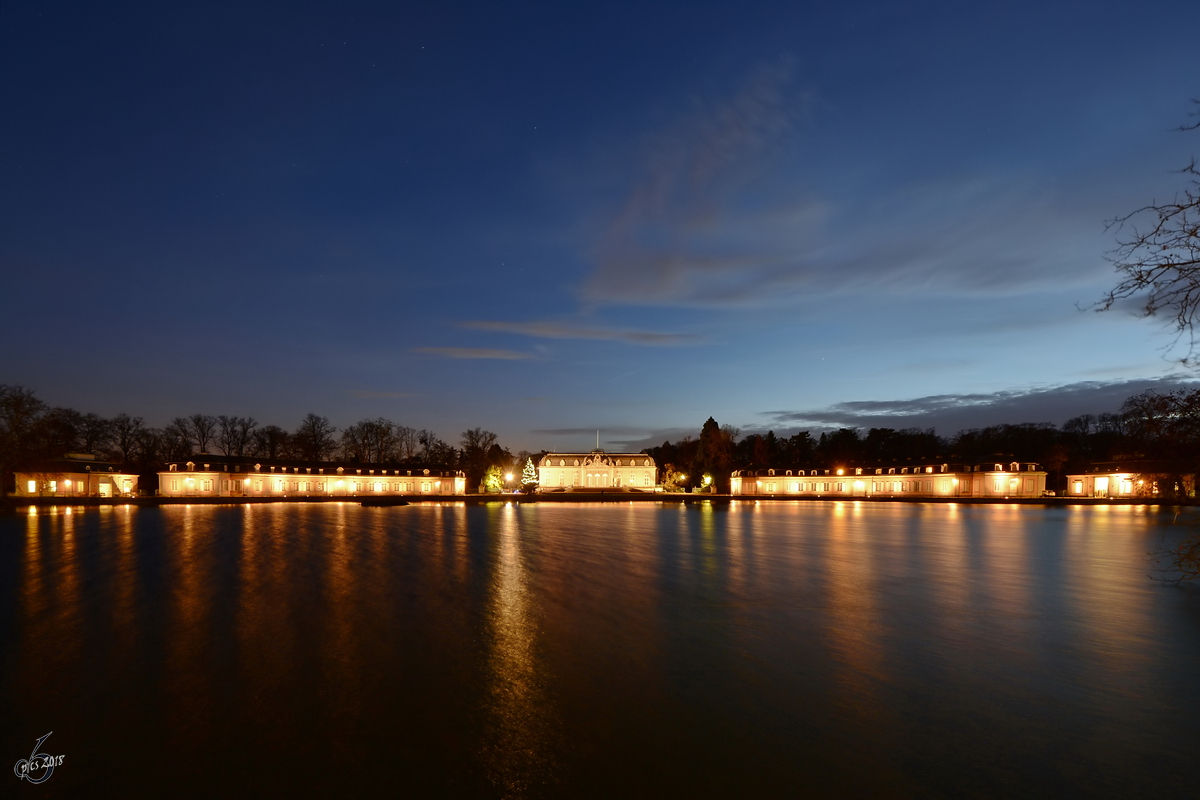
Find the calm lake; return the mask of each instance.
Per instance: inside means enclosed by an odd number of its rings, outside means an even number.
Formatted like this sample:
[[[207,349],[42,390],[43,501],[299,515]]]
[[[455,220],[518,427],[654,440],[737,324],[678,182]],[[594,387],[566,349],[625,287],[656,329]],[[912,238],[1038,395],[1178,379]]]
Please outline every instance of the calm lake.
[[[347,504],[58,509],[0,517],[0,748],[5,796],[343,796],[351,794],[488,797],[843,796],[1184,796],[1193,792],[1200,741],[1200,588],[1159,585],[1149,579],[1145,552],[1187,534],[1200,522],[1152,508],[863,503],[849,501],[682,506],[649,504],[419,505],[369,509]],[[66,757],[45,783],[30,787],[7,770],[53,730],[40,752]]]

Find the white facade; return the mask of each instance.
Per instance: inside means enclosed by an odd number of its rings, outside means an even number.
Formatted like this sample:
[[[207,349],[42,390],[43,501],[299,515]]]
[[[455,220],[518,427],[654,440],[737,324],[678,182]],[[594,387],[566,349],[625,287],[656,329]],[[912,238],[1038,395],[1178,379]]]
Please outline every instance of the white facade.
[[[1084,474],[1068,474],[1066,496],[1085,498],[1157,498],[1164,494],[1169,497],[1183,496],[1194,497],[1195,481],[1192,474],[1172,475],[1118,469]]]
[[[159,495],[166,497],[284,498],[289,497],[357,497],[425,495],[465,495],[465,473],[455,470],[367,465],[310,464],[306,462],[264,464],[245,459],[229,460],[199,454],[193,460],[168,464],[168,471],[159,472]]]
[[[946,464],[879,467],[841,467],[808,470],[768,469],[735,471],[731,478],[731,494],[776,496],[915,497],[1020,498],[1041,497],[1045,492],[1046,472],[1039,469],[1037,464],[1026,462],[992,463],[956,466]]]
[[[45,471],[16,472],[16,497],[132,497],[137,495],[138,475],[129,473]]]
[[[15,497],[132,497],[138,494],[138,475],[119,471],[114,464],[98,461],[92,456],[74,455],[67,458],[28,466],[15,472]]]
[[[652,457],[639,453],[608,453],[598,450],[587,453],[547,453],[538,463],[539,489],[545,491],[556,489],[587,488],[615,488],[654,491],[657,481],[657,468]]]

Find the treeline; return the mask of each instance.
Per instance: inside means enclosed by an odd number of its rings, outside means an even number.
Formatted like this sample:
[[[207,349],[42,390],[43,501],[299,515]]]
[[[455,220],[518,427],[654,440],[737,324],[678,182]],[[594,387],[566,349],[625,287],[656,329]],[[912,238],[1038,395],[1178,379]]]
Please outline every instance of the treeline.
[[[328,418],[310,413],[292,431],[276,425],[261,425],[252,417],[197,414],[176,418],[162,428],[146,426],[142,417],[121,414],[107,418],[69,408],[49,406],[27,388],[0,384],[0,465],[5,493],[13,491],[13,472],[20,464],[61,457],[69,453],[87,453],[118,464],[124,469],[147,476],[155,475],[166,462],[183,460],[199,453],[311,461],[341,461],[395,465],[422,464],[465,470],[470,490],[486,480],[498,489],[505,475],[522,467],[531,454],[523,451],[516,455],[498,444],[496,434],[478,427],[462,432],[458,448],[444,441],[431,430],[408,427],[383,418],[366,419],[339,430]]]
[[[934,429],[844,428],[815,436],[805,430],[785,438],[770,432],[742,437],[737,429],[708,418],[697,437],[646,449],[660,466],[662,482],[669,489],[701,488],[714,484],[718,491],[727,491],[732,470],[775,467],[824,469],[839,466],[919,463],[968,463],[998,458],[1037,461],[1049,472],[1048,485],[1061,490],[1067,473],[1084,471],[1095,462],[1136,460],[1164,476],[1200,473],[1200,389],[1169,392],[1146,391],[1128,398],[1118,413],[1086,414],[1069,419],[1059,427],[1051,423],[1007,424],[963,430],[950,437],[939,436]]]

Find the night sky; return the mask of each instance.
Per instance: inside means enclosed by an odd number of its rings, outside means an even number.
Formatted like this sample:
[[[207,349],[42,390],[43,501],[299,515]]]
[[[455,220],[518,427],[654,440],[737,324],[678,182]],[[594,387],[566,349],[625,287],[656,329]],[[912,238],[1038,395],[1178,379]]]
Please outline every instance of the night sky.
[[[49,403],[110,415],[127,411],[157,426],[186,413],[237,414],[291,429],[311,410],[342,426],[377,415],[457,441],[464,428],[488,427],[512,450],[592,448],[638,448],[697,431],[709,415],[748,432],[883,426],[957,428],[1006,422],[1053,422],[1116,409],[1129,393],[1193,378],[1172,360],[1170,331],[1123,308],[1101,315],[1085,309],[1115,282],[1104,221],[1177,192],[1200,135],[1179,132],[1200,93],[1200,2],[571,3],[4,3],[0,10],[0,383],[25,385]]]

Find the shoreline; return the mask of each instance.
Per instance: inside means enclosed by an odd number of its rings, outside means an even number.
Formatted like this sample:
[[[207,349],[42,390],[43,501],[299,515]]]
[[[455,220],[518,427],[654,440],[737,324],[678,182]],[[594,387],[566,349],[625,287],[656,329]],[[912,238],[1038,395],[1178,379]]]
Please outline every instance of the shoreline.
[[[514,494],[422,495],[388,495],[388,500],[401,500],[410,505],[453,503],[467,505],[484,505],[500,503],[643,503],[728,505],[734,503],[778,502],[783,503],[811,502],[918,503],[984,505],[1020,505],[1043,506],[1075,505],[1092,506],[1191,506],[1199,504],[1196,499],[1098,498],[1051,497],[1035,498],[872,497],[821,496],[816,497],[666,493],[594,492],[579,493],[557,492],[531,495]],[[101,507],[124,506],[147,507],[191,505],[229,505],[233,506],[275,504],[318,503],[342,503],[357,504],[377,498],[368,496],[338,497],[282,497],[260,498],[209,497],[199,498],[153,497],[120,498],[74,497],[0,498],[0,512],[14,512],[32,507]]]

